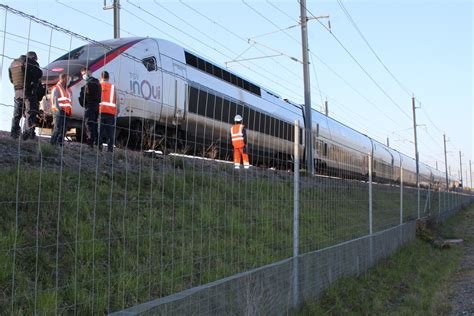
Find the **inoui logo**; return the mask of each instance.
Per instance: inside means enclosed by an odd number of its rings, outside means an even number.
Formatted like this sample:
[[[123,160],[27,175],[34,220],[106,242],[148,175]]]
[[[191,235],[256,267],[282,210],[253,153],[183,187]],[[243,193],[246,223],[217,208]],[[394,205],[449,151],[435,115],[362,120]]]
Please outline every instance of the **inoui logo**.
[[[152,84],[147,80],[142,80],[140,81],[132,79],[130,81],[130,90],[133,95],[137,95],[142,97],[146,100],[151,100],[149,99],[158,100],[160,99],[160,86],[155,86]]]

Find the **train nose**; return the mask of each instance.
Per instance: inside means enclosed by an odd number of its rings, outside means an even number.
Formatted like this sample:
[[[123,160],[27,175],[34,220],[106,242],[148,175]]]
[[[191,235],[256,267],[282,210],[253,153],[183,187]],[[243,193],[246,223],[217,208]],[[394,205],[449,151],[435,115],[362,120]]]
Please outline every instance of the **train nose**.
[[[47,85],[54,85],[58,80],[60,74],[64,73],[68,74],[72,83],[74,83],[80,80],[80,69],[85,66],[85,63],[76,62],[72,62],[67,60],[59,60],[52,63],[43,68],[43,73],[42,82]]]

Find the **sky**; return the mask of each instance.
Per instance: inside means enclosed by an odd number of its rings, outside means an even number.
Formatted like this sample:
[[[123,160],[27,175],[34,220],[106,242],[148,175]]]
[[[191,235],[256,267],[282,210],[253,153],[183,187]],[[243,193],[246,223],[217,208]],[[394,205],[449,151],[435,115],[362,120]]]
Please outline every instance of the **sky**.
[[[312,106],[319,111],[326,99],[329,105],[329,116],[385,144],[389,138],[390,146],[413,157],[414,151],[411,97],[415,96],[420,160],[444,171],[443,132],[447,136],[448,163],[452,175],[459,176],[459,150],[463,163],[463,179],[469,169],[469,160],[473,161],[473,28],[473,2],[454,0],[435,1],[413,0],[387,1],[307,0],[307,16],[329,16],[329,18],[311,19],[308,23]],[[216,0],[211,1],[191,0],[121,0],[121,37],[146,36],[170,40],[236,72],[251,81],[297,103],[304,103],[302,65],[289,57],[301,60],[301,31],[298,25],[300,7],[297,0]],[[29,28],[29,21],[17,16],[0,9],[0,44],[4,57],[1,64],[0,104],[12,104],[13,90],[7,75],[7,69],[11,61],[8,57],[16,57],[27,50],[29,37],[29,49],[38,52],[40,65],[44,66],[69,50],[85,43],[35,23]],[[14,0],[1,3],[95,40],[105,40],[113,37],[113,15],[111,10],[103,11],[103,1],[31,0]],[[13,108],[0,105],[0,129],[9,130]],[[228,63],[232,60],[257,59]],[[328,20],[332,31],[328,32]]]

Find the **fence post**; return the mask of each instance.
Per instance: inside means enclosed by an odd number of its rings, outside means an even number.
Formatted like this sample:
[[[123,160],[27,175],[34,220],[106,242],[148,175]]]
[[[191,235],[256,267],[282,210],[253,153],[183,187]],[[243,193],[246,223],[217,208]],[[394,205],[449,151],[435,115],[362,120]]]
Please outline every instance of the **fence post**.
[[[400,163],[400,225],[404,224],[403,223],[403,175],[402,160]]]
[[[374,261],[373,258],[373,235],[372,237],[373,231],[373,218],[372,213],[373,209],[372,188],[372,160],[373,156],[371,151],[369,154],[368,164],[369,170],[369,255],[370,265],[372,265]]]
[[[438,221],[440,221],[441,207],[441,190],[439,187],[438,192]]]
[[[369,170],[369,235],[372,235],[373,231],[373,220],[372,213],[373,209],[372,200],[372,153],[369,153],[368,165],[369,169],[368,172]]]
[[[299,125],[299,121],[295,119],[294,142],[294,199],[293,234],[293,290],[293,308],[297,309],[299,304],[298,295],[298,266],[299,244],[299,171],[299,132],[300,130]]]

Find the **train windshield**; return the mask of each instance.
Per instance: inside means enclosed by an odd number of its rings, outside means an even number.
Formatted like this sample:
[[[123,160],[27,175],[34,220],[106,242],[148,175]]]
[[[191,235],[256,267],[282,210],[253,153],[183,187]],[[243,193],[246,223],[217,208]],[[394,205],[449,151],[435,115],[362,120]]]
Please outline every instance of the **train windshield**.
[[[78,48],[68,53],[57,59],[57,61],[62,60],[71,60],[85,62],[89,64],[93,63],[95,61],[100,58],[109,53],[120,45],[107,45],[107,47],[100,45],[91,45],[85,45]]]

